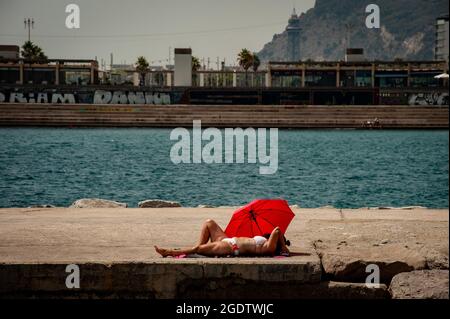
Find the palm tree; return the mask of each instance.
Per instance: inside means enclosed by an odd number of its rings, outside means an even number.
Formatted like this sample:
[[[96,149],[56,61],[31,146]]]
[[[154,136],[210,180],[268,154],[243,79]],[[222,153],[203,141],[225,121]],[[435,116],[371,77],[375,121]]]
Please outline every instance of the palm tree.
[[[246,71],[252,66],[253,59],[252,54],[249,50],[245,49],[242,49],[240,53],[238,55],[238,62],[241,67]]]
[[[201,68],[201,64],[199,59],[197,58],[199,57],[192,56],[192,82],[194,86],[196,86],[198,85],[197,80],[198,76],[197,71]]]
[[[149,67],[149,63],[148,62],[144,56],[140,56],[137,58],[137,62],[135,64],[136,71],[140,74],[140,85],[145,85],[145,78],[146,72],[147,72]]]
[[[248,70],[253,64],[253,57],[252,53],[248,50],[244,48],[241,51],[238,55],[238,62],[241,67],[245,70],[245,75],[246,85],[248,85],[247,74]]]
[[[255,52],[252,55],[252,69],[254,73],[256,73],[258,69],[261,64],[261,62],[259,58]],[[256,74],[253,74],[252,79],[252,85],[254,85],[254,81],[257,79]]]
[[[198,71],[201,67],[201,65],[200,61],[198,57],[192,56],[192,71],[194,72]]]
[[[252,56],[252,68],[254,72],[256,72],[261,64],[261,62],[259,58],[256,53],[253,53]]]
[[[48,59],[41,48],[30,41],[27,41],[23,44],[21,54],[24,59],[41,63],[45,63]]]

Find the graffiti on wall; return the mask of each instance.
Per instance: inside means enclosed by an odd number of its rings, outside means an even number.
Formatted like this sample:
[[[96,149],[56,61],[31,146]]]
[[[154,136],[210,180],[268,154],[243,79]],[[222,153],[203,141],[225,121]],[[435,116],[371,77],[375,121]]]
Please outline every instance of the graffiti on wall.
[[[449,94],[445,92],[435,92],[431,93],[415,93],[410,95],[409,100],[409,105],[449,105]]]
[[[198,104],[268,104],[272,105],[289,104],[304,104],[308,102],[312,104],[324,103],[322,96],[334,96],[343,92],[330,91],[326,94],[321,90],[319,95],[312,91],[287,92],[282,89],[277,90],[269,89],[256,94],[254,90],[246,90],[196,89],[177,88],[152,90],[141,90],[124,87],[73,87],[56,87],[52,88],[32,87],[0,87],[0,103],[41,103],[64,104],[92,104],[123,105],[141,104],[154,105],[187,104],[191,103]],[[436,89],[435,91],[425,92],[419,90],[413,93],[407,91],[379,92],[377,104],[386,105],[422,105],[437,106],[449,104],[449,93],[445,91]],[[374,92],[357,93],[364,98],[355,103],[364,104],[372,99]],[[348,104],[349,98],[353,96],[351,90],[342,98],[336,100],[337,104]]]
[[[50,93],[52,94],[42,92],[36,93],[29,93],[27,94],[19,92],[11,92],[8,99],[6,95],[0,92],[0,102],[19,103],[60,103],[65,104],[70,103],[74,104],[76,102],[74,94],[70,93]]]
[[[171,104],[170,95],[166,93],[152,92],[131,92],[131,91],[127,93],[123,91],[109,91],[97,90],[94,94],[93,104],[153,104],[157,105],[166,104]]]
[[[9,92],[0,92],[0,103],[4,102],[11,103],[42,103],[65,104],[75,104],[79,103],[96,104],[141,104],[164,105],[171,104],[171,98],[170,93],[152,92],[114,91],[97,90],[94,92],[75,92],[71,93],[65,92],[46,91],[42,92],[17,92],[13,91]]]

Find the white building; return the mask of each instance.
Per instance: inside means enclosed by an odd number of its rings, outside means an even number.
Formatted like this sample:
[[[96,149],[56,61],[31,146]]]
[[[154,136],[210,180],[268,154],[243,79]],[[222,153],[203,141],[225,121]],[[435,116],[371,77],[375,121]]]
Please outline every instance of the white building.
[[[192,86],[192,50],[189,48],[175,48],[175,55],[174,78],[174,86]]]
[[[449,62],[449,17],[447,14],[446,16],[442,16],[436,19],[436,29],[435,56],[435,60],[445,61]]]
[[[347,48],[345,58],[345,62],[361,62],[365,61],[364,52],[365,51],[361,48]]]

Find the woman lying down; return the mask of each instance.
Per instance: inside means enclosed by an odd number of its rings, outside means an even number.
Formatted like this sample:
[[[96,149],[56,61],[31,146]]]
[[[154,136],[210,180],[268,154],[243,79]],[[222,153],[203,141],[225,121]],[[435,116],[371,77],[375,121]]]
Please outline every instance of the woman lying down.
[[[194,254],[198,254],[210,257],[223,257],[231,255],[236,256],[272,256],[276,255],[289,256],[289,251],[287,246],[291,245],[282,234],[279,227],[274,228],[271,234],[267,234],[263,236],[256,236],[252,238],[248,237],[237,237],[229,238],[216,222],[209,219],[203,225],[199,241],[197,245],[192,248],[184,249],[166,249],[154,246],[156,250],[162,257]]]

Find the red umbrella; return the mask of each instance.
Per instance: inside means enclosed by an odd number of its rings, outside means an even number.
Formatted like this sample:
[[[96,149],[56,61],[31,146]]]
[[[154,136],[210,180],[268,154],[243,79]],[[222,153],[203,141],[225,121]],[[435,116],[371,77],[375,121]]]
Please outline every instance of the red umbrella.
[[[288,205],[287,201],[280,199],[259,199],[254,201],[239,209],[234,212],[225,232],[230,237],[248,237],[261,236],[265,234],[270,234],[277,225],[283,234],[285,233],[288,226],[294,217],[295,215]]]

